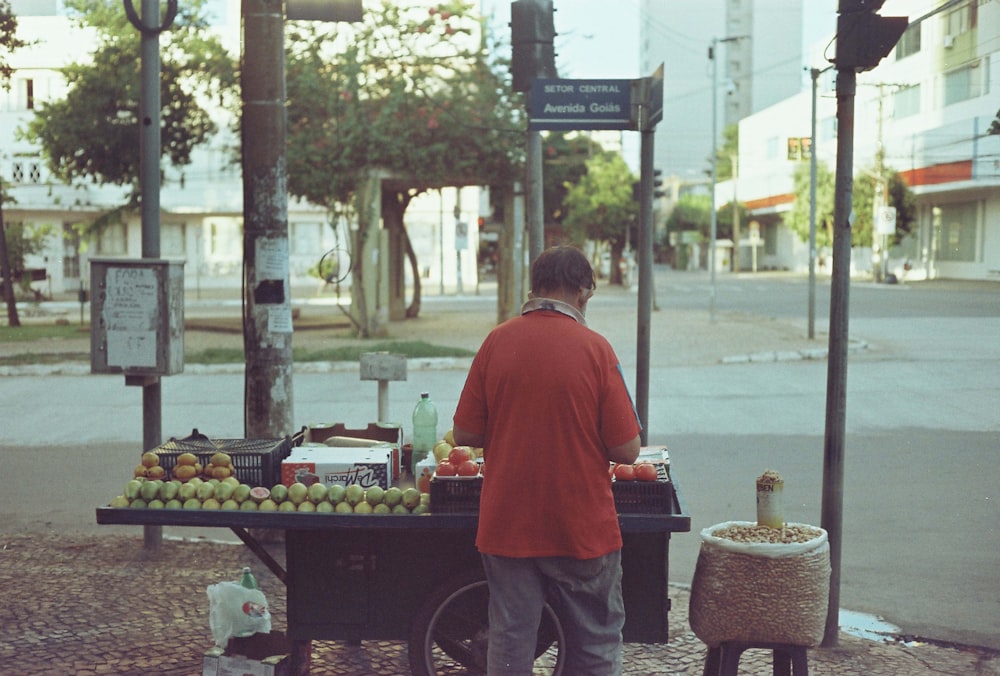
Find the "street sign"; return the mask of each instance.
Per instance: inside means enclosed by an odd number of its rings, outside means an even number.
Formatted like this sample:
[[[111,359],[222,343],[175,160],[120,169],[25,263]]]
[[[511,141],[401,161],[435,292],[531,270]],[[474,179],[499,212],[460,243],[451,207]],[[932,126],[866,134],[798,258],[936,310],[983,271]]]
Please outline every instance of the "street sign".
[[[532,83],[529,102],[529,129],[533,131],[540,130],[627,130],[634,129],[631,113],[631,80],[590,79],[586,80],[558,79],[534,79]]]
[[[891,206],[885,206],[877,208],[875,223],[875,233],[883,235],[891,235],[895,233],[896,229],[896,221],[897,217],[896,208]]]

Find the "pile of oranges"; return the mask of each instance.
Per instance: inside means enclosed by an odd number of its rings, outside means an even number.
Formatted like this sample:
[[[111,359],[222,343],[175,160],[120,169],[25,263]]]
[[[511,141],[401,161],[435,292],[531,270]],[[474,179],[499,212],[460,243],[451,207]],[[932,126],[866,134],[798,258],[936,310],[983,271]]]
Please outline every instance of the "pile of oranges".
[[[200,477],[204,479],[217,479],[221,481],[233,475],[234,471],[230,455],[223,452],[218,452],[212,455],[208,463],[204,467],[199,463],[197,455],[187,452],[181,454],[177,457],[175,465],[171,473],[173,479],[186,482],[195,477]]]

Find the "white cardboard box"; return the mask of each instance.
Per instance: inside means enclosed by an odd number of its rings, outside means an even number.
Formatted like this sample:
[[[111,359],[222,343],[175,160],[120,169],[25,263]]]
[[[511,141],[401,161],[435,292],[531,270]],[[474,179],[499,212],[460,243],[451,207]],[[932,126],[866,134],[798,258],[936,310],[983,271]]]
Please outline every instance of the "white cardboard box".
[[[343,447],[331,447],[324,445],[304,445],[292,449],[289,456],[281,462],[281,482],[287,486],[297,481],[308,484],[319,481],[329,486],[336,484],[343,485],[359,484],[366,489],[377,485],[387,489],[392,484],[392,463],[393,451],[391,446],[387,445],[365,448]]]

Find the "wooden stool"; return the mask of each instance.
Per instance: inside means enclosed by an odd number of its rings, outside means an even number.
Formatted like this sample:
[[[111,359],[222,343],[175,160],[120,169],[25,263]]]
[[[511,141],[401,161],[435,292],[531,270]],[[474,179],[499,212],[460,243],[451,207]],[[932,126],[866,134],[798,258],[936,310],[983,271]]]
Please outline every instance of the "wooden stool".
[[[776,643],[750,642],[733,641],[721,643],[718,647],[708,648],[703,675],[708,676],[737,676],[738,666],[743,653],[746,649],[763,649],[772,650],[773,655],[772,668],[773,676],[808,676],[807,650],[806,646]]]

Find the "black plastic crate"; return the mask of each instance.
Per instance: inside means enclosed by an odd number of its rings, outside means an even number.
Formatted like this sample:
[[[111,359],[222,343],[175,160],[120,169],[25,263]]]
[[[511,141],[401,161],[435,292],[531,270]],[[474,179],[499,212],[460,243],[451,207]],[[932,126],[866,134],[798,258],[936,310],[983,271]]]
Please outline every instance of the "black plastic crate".
[[[482,477],[433,477],[430,483],[430,513],[474,513],[478,512],[483,479]]]
[[[190,436],[182,439],[172,438],[153,450],[159,457],[160,465],[170,472],[175,465],[178,456],[187,452],[194,454],[203,467],[209,463],[212,455],[218,452],[226,452],[231,458],[235,477],[242,483],[269,488],[280,482],[281,462],[289,456],[293,445],[290,436],[283,439],[272,438],[266,439],[212,439],[200,433],[195,429]]]
[[[670,514],[672,510],[673,487],[671,481],[661,480],[654,481],[612,481],[612,488],[616,509],[619,514]]]

